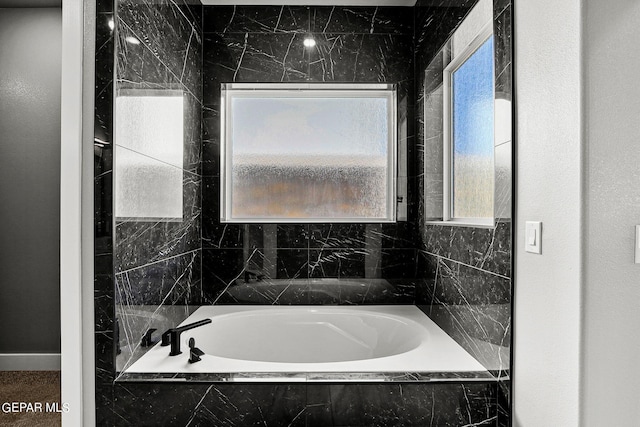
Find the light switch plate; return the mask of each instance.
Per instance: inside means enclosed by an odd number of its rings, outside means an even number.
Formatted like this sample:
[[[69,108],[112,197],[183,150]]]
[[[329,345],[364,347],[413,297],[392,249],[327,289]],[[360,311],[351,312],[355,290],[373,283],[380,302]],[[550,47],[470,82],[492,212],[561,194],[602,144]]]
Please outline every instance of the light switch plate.
[[[636,251],[635,249],[636,257],[636,264],[640,264],[640,225],[636,225],[636,234],[635,245]]]
[[[525,251],[532,253],[541,254],[541,235],[542,223],[533,221],[527,221],[525,225]]]

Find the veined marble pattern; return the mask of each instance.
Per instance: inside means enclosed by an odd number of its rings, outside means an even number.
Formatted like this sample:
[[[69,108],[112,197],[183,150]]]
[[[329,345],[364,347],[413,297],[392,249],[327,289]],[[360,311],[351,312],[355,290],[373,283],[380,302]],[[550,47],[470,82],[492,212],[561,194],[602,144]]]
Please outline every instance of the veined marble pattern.
[[[442,143],[442,111],[441,107],[442,57],[433,59],[434,55],[442,46],[448,36],[442,31],[447,20],[463,16],[475,1],[466,2],[462,8],[450,8],[441,22],[429,18],[432,6],[418,0],[416,7],[416,48],[417,84],[416,101],[418,170],[425,173],[418,178],[418,214],[422,241],[420,253],[423,258],[426,280],[416,288],[416,302],[431,318],[498,378],[508,378],[500,383],[501,397],[498,425],[508,425],[510,350],[511,343],[512,239],[511,209],[512,197],[512,140],[502,141],[496,147],[495,211],[497,220],[495,228],[454,227],[424,224],[425,218],[438,218],[438,207],[434,200],[441,196],[441,154],[437,149]],[[494,5],[496,99],[511,101],[511,1],[495,0]],[[436,47],[431,44],[434,37],[441,41]],[[431,212],[424,209],[436,206]],[[445,47],[443,56],[448,55]],[[426,159],[428,168],[424,169]]]
[[[239,427],[264,425],[273,426],[376,426],[384,427],[401,426],[430,426],[495,425],[497,420],[496,401],[496,382],[463,384],[414,384],[408,383],[382,384],[191,384],[188,388],[181,384],[162,383],[150,384],[119,383],[115,386],[114,417],[119,425],[154,425],[165,423],[175,426],[200,425],[233,426]]]
[[[156,335],[180,322],[189,315],[194,306],[202,303],[201,268],[202,178],[201,174],[202,144],[202,8],[195,2],[179,0],[141,1],[123,0],[118,2],[115,93],[120,97],[131,93],[160,93],[164,90],[181,91],[184,97],[183,128],[183,161],[181,166],[183,179],[183,220],[136,221],[129,219],[116,219],[113,248],[115,277],[115,304],[113,308],[117,322],[112,325],[115,338],[111,344],[111,351],[104,356],[117,360],[116,373],[137,359],[144,351],[139,342],[148,329],[157,328]],[[148,162],[163,162],[159,159],[149,158]]]
[[[143,248],[139,256],[130,251],[120,254],[120,267],[114,265],[112,225],[112,150],[96,145],[96,376],[97,416],[100,425],[328,425],[413,426],[508,425],[509,376],[497,371],[502,381],[479,382],[475,377],[454,379],[408,373],[383,378],[386,383],[365,383],[372,378],[360,378],[361,384],[325,383],[358,380],[336,374],[331,378],[309,376],[307,384],[271,384],[213,383],[231,378],[162,378],[163,384],[140,383],[154,378],[120,378],[127,383],[113,383],[116,371],[136,357],[140,337],[150,327],[178,322],[189,314],[191,299],[223,302],[233,281],[224,268],[240,274],[251,255],[261,257],[270,277],[284,281],[252,295],[263,299],[263,304],[292,303],[352,304],[378,301],[405,303],[428,300],[430,313],[486,364],[494,360],[508,341],[510,309],[505,291],[510,285],[507,253],[511,250],[501,238],[510,234],[508,221],[495,233],[458,232],[434,236],[427,247],[416,248],[416,237],[426,231],[416,223],[378,224],[281,224],[223,225],[217,219],[219,152],[219,82],[230,81],[355,81],[399,83],[399,98],[408,97],[407,117],[417,117],[415,129],[411,121],[407,136],[409,158],[421,157],[422,141],[412,133],[421,131],[421,96],[413,93],[414,66],[434,52],[469,7],[447,8],[419,1],[416,8],[203,7],[184,0],[126,1],[118,3],[121,36],[133,35],[143,42],[135,48],[122,38],[114,39],[107,25],[114,7],[112,0],[98,0],[96,64],[96,138],[113,143],[112,99],[117,87],[183,89],[189,100],[188,122],[193,124],[185,134],[184,170],[196,178],[184,184],[194,201],[182,227],[170,230],[162,226],[117,225],[130,246]],[[409,218],[417,218],[422,188],[420,164],[409,166]],[[362,280],[357,292],[350,292],[350,285],[305,286],[286,281],[323,279],[330,276]],[[510,2],[496,0],[496,24],[501,34],[510,35]],[[502,88],[511,83],[510,55],[497,67],[497,85]],[[119,80],[113,81],[113,53],[116,42],[128,56],[119,62]],[[320,42],[314,52],[307,53],[296,45],[309,32]],[[116,368],[113,312],[117,312],[121,354]],[[202,220],[202,253],[194,239],[198,222]],[[477,286],[501,303],[494,304],[472,291]],[[447,247],[448,238],[461,241],[464,248],[458,252]],[[212,286],[199,286],[197,269],[202,269]],[[158,240],[157,246],[140,244],[144,234]],[[201,106],[203,111],[202,149],[198,132]],[[199,69],[201,48],[205,55],[205,73]],[[163,285],[154,290],[148,285],[158,277]],[[118,273],[118,292],[114,295],[114,268]],[[194,384],[165,383],[166,381],[201,381]],[[201,209],[197,203],[199,190],[205,202]],[[511,52],[508,41],[501,52]],[[200,265],[199,255],[210,261]]]
[[[382,251],[376,255],[378,267],[367,271],[367,250],[349,248],[326,250],[285,249],[275,248],[253,249],[250,253],[245,249],[203,249],[203,260],[204,300],[211,304],[379,304],[410,303],[414,302],[415,274],[406,273],[415,270],[415,250],[394,250]]]
[[[219,220],[219,114],[220,84],[226,82],[324,81],[347,82],[382,82],[397,83],[400,97],[407,96],[412,85],[412,16],[406,8],[279,7],[205,7],[204,14],[204,101],[203,120],[203,283],[206,300],[214,303],[310,304],[411,303],[417,274],[413,228],[410,223],[384,224],[221,224]],[[359,285],[322,285],[312,281],[300,282],[300,279],[363,279]],[[244,269],[259,271],[267,279],[256,285],[242,284]],[[310,34],[318,42],[314,49],[305,49],[301,41]],[[374,279],[386,279],[384,287]]]

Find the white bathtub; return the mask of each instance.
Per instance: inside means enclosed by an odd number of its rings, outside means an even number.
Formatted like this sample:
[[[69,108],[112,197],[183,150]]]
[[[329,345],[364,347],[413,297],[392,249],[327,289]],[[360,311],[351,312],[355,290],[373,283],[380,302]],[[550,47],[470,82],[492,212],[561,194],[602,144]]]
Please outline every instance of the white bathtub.
[[[156,345],[127,369],[126,373],[271,373],[338,372],[342,373],[385,372],[481,372],[486,370],[480,364],[415,306],[401,305],[371,306],[200,306],[182,325],[209,318],[213,323],[181,333],[181,355],[169,357],[169,348]],[[189,352],[188,341],[191,337],[205,354],[200,362],[188,364]]]

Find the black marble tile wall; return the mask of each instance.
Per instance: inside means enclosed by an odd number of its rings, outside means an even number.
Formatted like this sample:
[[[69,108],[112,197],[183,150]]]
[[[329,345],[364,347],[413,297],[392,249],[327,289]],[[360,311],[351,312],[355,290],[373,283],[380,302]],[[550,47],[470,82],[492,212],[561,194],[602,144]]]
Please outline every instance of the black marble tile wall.
[[[125,368],[140,355],[140,340],[148,328],[160,328],[159,320],[163,307],[200,305],[202,299],[201,276],[201,192],[202,182],[201,167],[202,103],[202,8],[195,2],[164,0],[149,2],[122,0],[117,4],[115,95],[120,96],[149,93],[160,94],[164,91],[181,92],[183,99],[183,165],[175,165],[182,175],[182,203],[183,215],[181,219],[132,220],[116,218],[113,247],[115,278],[115,307],[117,322],[117,371]],[[190,309],[173,310],[174,322],[179,322],[189,315]],[[145,153],[146,162],[161,165],[164,160]],[[116,141],[117,150],[132,150]],[[162,189],[158,187],[158,198]]]
[[[377,426],[382,427],[488,425],[496,425],[496,383],[473,382],[465,384],[432,383],[414,384],[399,383],[395,384],[229,384],[218,383],[212,384],[193,383],[186,387],[182,384],[160,383],[122,383],[116,385],[112,417],[116,426],[165,425],[177,426],[202,425],[237,427],[258,426]]]
[[[409,105],[413,84],[413,16],[410,8],[378,7],[225,6],[221,7],[205,6],[204,11],[204,28],[203,201],[203,284],[205,301],[209,303],[308,304],[413,303],[417,270],[414,235],[411,223],[401,222],[394,224],[221,224],[219,218],[220,86],[225,82],[326,82],[397,83],[399,98]],[[263,277],[262,281],[245,283],[244,270],[258,270]],[[407,124],[404,134],[409,153],[413,152],[412,124]],[[301,41],[311,34],[318,44],[312,49],[305,49]],[[314,279],[341,279],[333,282]],[[409,187],[410,204],[414,193]]]
[[[115,360],[114,329],[115,313],[114,298],[113,225],[113,124],[114,64],[115,40],[114,33],[110,26],[114,19],[114,6],[112,0],[97,0],[96,6],[95,72],[94,140],[94,289],[95,301],[94,326],[96,383],[97,387],[112,383],[115,377]],[[98,404],[97,413],[103,413]],[[109,396],[102,401],[111,400]]]
[[[504,141],[496,141],[495,227],[487,228],[434,225],[426,224],[425,220],[438,218],[438,209],[429,198],[441,198],[441,171],[436,166],[442,162],[442,153],[437,151],[442,145],[442,68],[447,59],[446,35],[437,31],[438,24],[427,18],[420,18],[424,12],[427,16],[430,8],[419,1],[417,6],[416,99],[418,169],[425,172],[418,178],[419,196],[418,220],[421,238],[420,254],[426,279],[416,288],[417,304],[449,334],[488,369],[500,377],[508,377],[510,365],[512,281],[512,263],[511,180],[512,174],[511,123],[496,122],[496,128],[503,126]],[[511,2],[495,1],[494,6],[494,19],[496,100],[511,101]],[[419,39],[432,31],[441,34],[442,44],[434,50]],[[451,10],[449,16],[464,15],[465,10]]]
[[[455,6],[419,0],[415,8],[367,7],[209,7],[190,0],[118,1],[118,16],[114,18],[115,0],[97,0],[95,147],[95,274],[96,413],[98,425],[204,425],[239,426],[262,425],[392,426],[431,425],[509,425],[509,377],[500,382],[463,381],[459,383],[333,383],[329,384],[115,383],[116,373],[139,355],[139,338],[148,327],[172,325],[189,315],[192,304],[418,304],[474,356],[499,374],[509,367],[511,280],[511,227],[508,215],[499,221],[496,230],[425,226],[423,222],[424,88],[426,66],[475,1],[457,1]],[[407,145],[408,169],[409,221],[390,224],[220,224],[219,219],[219,84],[227,82],[377,82],[396,83],[407,122],[403,137]],[[120,89],[182,90],[186,101],[183,164],[185,214],[181,223],[113,221],[113,99]],[[496,0],[496,34],[502,34],[496,58],[496,82],[504,99],[511,99],[511,6],[504,0]],[[300,42],[309,33],[319,42],[312,52],[305,51]],[[124,39],[134,36],[142,43],[133,46]],[[116,21],[116,33],[109,27],[110,19]]]

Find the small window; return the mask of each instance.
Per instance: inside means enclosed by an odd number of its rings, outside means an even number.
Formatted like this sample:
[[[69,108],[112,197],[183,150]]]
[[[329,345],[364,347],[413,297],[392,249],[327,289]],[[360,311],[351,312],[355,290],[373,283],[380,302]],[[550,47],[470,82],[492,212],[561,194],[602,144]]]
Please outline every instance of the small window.
[[[139,221],[163,221],[168,222],[183,221],[183,148],[184,144],[183,129],[184,103],[182,91],[169,90],[123,89],[118,92],[115,102],[116,125],[115,134],[115,215],[118,220]]]
[[[444,70],[444,175],[443,179],[444,185],[443,220],[483,225],[492,225],[494,204],[494,59],[493,36],[485,31],[484,35],[479,36],[469,47],[455,58]]]
[[[228,84],[223,86],[221,189],[221,222],[390,222],[395,220],[396,112],[396,91],[388,85],[270,84]]]

